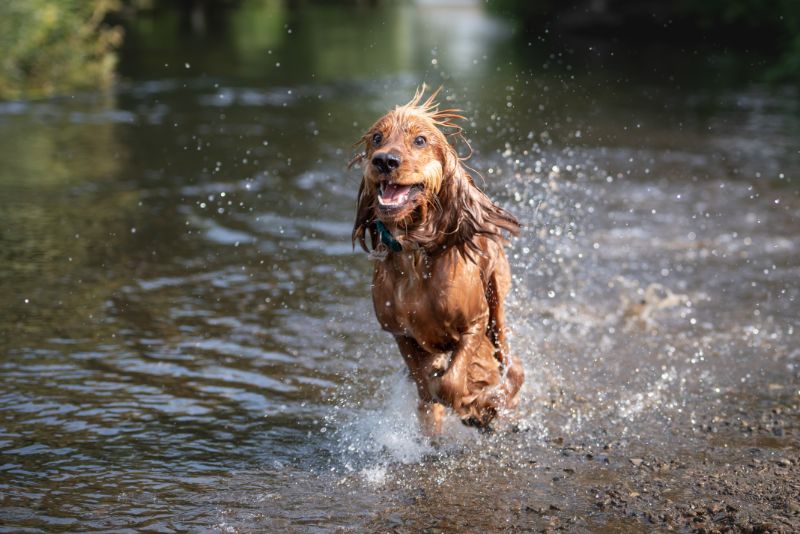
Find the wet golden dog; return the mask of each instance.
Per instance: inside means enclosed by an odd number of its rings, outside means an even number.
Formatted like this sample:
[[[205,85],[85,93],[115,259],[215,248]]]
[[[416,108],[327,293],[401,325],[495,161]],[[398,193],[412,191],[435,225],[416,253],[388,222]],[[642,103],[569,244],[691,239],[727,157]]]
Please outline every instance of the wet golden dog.
[[[376,260],[374,270],[372,295],[376,316],[382,328],[394,336],[420,396],[419,413],[423,427],[429,434],[439,434],[446,406],[452,408],[465,424],[486,428],[501,408],[514,408],[523,379],[522,366],[508,355],[503,304],[510,287],[510,270],[503,248],[504,232],[517,235],[520,223],[508,212],[495,205],[476,185],[443,130],[459,136],[461,130],[453,121],[463,119],[455,109],[440,110],[433,94],[423,102],[424,86],[407,105],[399,106],[378,120],[357,143],[362,150],[350,164],[361,163],[363,168],[352,238]]]

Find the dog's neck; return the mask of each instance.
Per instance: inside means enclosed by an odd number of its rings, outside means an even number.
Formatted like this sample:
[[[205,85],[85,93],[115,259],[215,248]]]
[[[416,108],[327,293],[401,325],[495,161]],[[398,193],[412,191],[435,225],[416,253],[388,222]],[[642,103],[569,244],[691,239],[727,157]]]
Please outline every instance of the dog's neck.
[[[447,243],[447,231],[437,231],[436,239],[423,246],[415,240],[415,235],[421,227],[421,220],[425,215],[415,214],[401,221],[383,222],[377,216],[373,219],[379,243],[384,244],[384,251],[390,253],[413,252],[433,257],[442,253],[455,243]]]
[[[399,252],[403,250],[401,243],[397,241],[389,230],[380,220],[376,220],[375,223],[381,242],[388,247],[391,251],[395,252]]]

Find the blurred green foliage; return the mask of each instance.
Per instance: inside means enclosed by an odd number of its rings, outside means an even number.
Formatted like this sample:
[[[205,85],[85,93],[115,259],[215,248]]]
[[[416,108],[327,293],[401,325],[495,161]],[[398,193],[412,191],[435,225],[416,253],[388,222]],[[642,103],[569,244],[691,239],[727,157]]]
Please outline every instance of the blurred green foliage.
[[[586,33],[608,37],[619,41],[634,40],[661,41],[682,46],[698,43],[713,46],[722,46],[733,50],[762,51],[774,57],[763,72],[765,79],[778,80],[800,79],[800,0],[537,0],[488,0],[487,5],[496,12],[514,19],[521,25],[524,34],[540,34]]]
[[[0,60],[0,99],[39,98],[75,89],[108,87],[113,80],[116,57],[114,50],[122,41],[122,28],[105,26],[104,21],[109,13],[120,8],[119,0],[5,0],[0,2],[0,49],[2,53]]]
[[[800,79],[800,0],[616,0],[485,0],[490,10],[507,15],[519,23],[528,40],[534,34],[569,32],[586,32],[620,41],[628,39],[667,40],[683,47],[692,41],[744,50],[761,50],[775,58],[764,70],[767,78],[775,80]],[[123,37],[123,28],[107,24],[110,15],[125,9],[125,24],[132,24],[131,19],[154,15],[161,8],[177,8],[195,31],[202,30],[219,19],[217,10],[224,8],[250,14],[246,3],[235,0],[38,0],[0,0],[0,99],[27,99],[44,97],[76,90],[108,87],[113,82],[118,49]],[[283,31],[281,24],[285,12],[300,13],[306,0],[274,0],[263,19],[242,20],[235,32],[245,41],[257,35],[263,48],[276,41]],[[318,43],[314,35],[307,35],[305,41],[297,46],[319,47],[324,54],[330,44]],[[329,0],[331,14],[336,16],[336,5],[347,0]],[[135,49],[143,43],[133,43]]]

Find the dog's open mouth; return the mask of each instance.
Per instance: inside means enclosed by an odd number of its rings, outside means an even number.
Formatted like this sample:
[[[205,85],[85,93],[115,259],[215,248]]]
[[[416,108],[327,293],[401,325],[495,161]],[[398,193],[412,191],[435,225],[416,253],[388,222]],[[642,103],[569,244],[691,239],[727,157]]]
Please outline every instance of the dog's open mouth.
[[[395,183],[381,182],[378,192],[378,201],[381,207],[385,209],[396,209],[402,207],[415,197],[417,192],[422,190],[422,184],[401,185]]]

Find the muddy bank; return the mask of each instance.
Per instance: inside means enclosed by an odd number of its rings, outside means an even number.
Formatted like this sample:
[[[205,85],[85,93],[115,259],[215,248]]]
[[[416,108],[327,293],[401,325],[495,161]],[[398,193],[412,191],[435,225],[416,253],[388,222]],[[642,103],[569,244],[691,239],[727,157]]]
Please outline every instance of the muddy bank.
[[[598,509],[596,515],[610,527],[617,521],[631,521],[646,531],[653,527],[697,532],[796,532],[800,527],[800,455],[798,429],[800,406],[795,399],[775,398],[763,401],[768,407],[759,410],[737,405],[735,401],[719,412],[696,416],[694,422],[670,430],[682,436],[680,450],[651,449],[633,443],[619,447],[611,444],[598,451],[579,446],[566,446],[561,453],[579,457],[574,466],[562,468],[569,476],[593,478],[599,470],[608,480],[598,481],[586,480],[586,502]],[[555,521],[554,527],[580,523],[565,514],[546,511]],[[606,466],[599,469],[589,464],[600,461]]]

